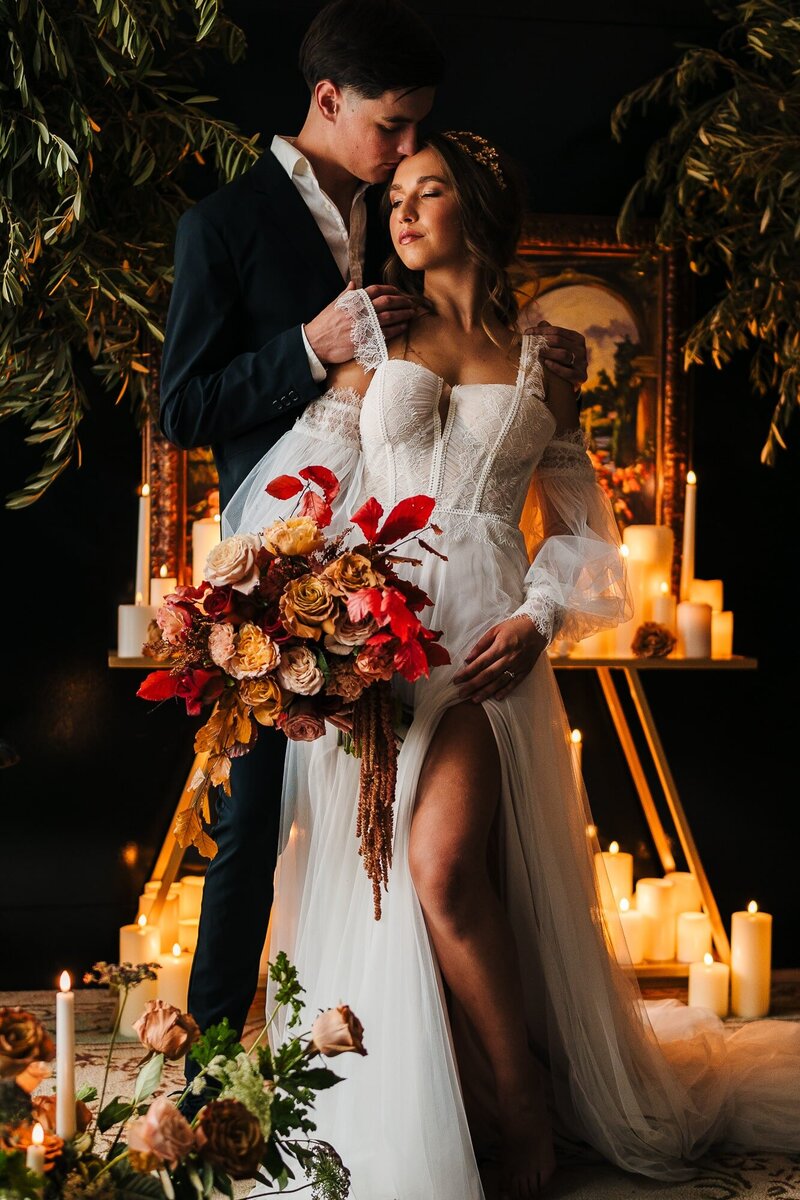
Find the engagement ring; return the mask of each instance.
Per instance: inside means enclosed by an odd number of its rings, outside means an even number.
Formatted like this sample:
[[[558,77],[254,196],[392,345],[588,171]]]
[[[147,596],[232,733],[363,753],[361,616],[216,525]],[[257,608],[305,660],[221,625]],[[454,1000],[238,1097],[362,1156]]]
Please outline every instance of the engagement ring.
[[[507,676],[511,679],[513,680],[515,678],[515,674],[511,671],[507,669],[505,670],[504,670],[503,674]]]

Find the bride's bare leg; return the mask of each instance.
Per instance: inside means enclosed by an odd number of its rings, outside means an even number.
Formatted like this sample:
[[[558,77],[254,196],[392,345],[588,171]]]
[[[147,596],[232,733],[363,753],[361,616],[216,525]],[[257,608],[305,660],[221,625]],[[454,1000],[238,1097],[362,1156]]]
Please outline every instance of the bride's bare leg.
[[[494,1071],[502,1128],[507,1132],[506,1192],[514,1200],[529,1200],[553,1174],[555,1160],[544,1098],[535,1075],[527,1041],[521,980],[513,934],[488,876],[487,845],[499,798],[500,765],[495,740],[483,707],[464,702],[446,711],[434,736],[421,774],[409,844],[410,869],[444,978],[480,1035]]]

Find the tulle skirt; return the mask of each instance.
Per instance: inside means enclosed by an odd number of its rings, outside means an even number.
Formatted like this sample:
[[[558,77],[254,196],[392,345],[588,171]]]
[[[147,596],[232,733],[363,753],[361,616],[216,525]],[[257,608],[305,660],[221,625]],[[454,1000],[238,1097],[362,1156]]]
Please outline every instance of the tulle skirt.
[[[367,1057],[343,1055],[332,1064],[345,1081],[318,1095],[314,1116],[320,1137],[335,1146],[351,1173],[354,1200],[479,1200],[484,1197],[475,1154],[481,1134],[468,1126],[462,1081],[470,1090],[470,1113],[485,1112],[480,1129],[492,1140],[492,1086],[487,1064],[457,1062],[446,994],[407,863],[409,836],[420,769],[444,711],[459,700],[452,679],[479,635],[519,606],[527,561],[523,543],[493,546],[492,529],[477,518],[473,538],[442,537],[447,563],[428,555],[412,577],[435,599],[425,623],[442,630],[453,661],[409,689],[415,715],[399,752],[395,813],[394,860],[380,922],[374,920],[370,884],[358,855],[355,829],[360,763],[340,749],[335,729],[313,744],[290,744],[285,773],[280,851],[268,954],[283,950],[296,965],[306,993],[306,1022],[320,1010],[346,1002],[364,1023]],[[505,700],[484,703],[500,757],[499,886],[519,952],[530,1046],[543,1067],[558,1146],[604,1158],[629,1171],[669,1181],[692,1176],[692,1163],[712,1148],[799,1150],[800,1029],[790,1023],[762,1020],[731,1033],[712,1013],[671,1001],[643,1002],[633,971],[620,966],[611,952],[595,875],[592,819],[571,750],[568,724],[550,662],[545,654]]]

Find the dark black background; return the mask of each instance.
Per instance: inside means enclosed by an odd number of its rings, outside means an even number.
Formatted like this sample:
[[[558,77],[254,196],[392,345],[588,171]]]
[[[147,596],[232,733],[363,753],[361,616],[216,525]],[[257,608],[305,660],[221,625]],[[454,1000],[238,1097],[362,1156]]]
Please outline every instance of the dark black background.
[[[82,431],[83,467],[71,470],[30,510],[0,513],[0,552],[3,558],[0,735],[17,747],[22,761],[0,773],[0,988],[50,987],[65,965],[77,975],[98,959],[116,958],[118,925],[135,917],[136,897],[154,861],[192,757],[192,723],[174,706],[152,707],[134,697],[140,674],[107,668],[107,652],[116,640],[116,607],[133,596],[139,445],[128,411],[97,392]],[[754,896],[774,917],[774,966],[800,966],[795,763],[798,727],[795,691],[798,665],[795,576],[799,494],[797,453],[772,470],[758,461],[773,403],[752,398],[744,359],[722,372],[693,370],[693,462],[699,477],[696,574],[725,580],[725,607],[735,610],[735,652],[758,658],[757,672],[716,671],[648,676],[645,683],[677,783],[724,919]],[[450,69],[431,120],[438,127],[473,128],[501,144],[526,166],[533,210],[546,213],[616,214],[664,114],[639,119],[621,146],[611,140],[608,115],[622,95],[674,61],[679,43],[715,41],[718,27],[701,0],[654,0],[601,6],[564,0],[556,8],[537,2],[458,4],[440,2],[414,5],[426,16],[446,49]],[[216,71],[208,85],[221,100],[217,110],[251,132],[297,132],[308,100],[294,61],[299,40],[318,4],[242,0],[227,7],[248,34],[246,62]],[[571,721],[584,732],[584,771],[600,834],[639,848],[638,873],[655,873],[632,785],[592,672],[558,673]],[[31,461],[20,445],[22,431],[8,423],[0,429],[0,477],[5,491],[19,485]]]

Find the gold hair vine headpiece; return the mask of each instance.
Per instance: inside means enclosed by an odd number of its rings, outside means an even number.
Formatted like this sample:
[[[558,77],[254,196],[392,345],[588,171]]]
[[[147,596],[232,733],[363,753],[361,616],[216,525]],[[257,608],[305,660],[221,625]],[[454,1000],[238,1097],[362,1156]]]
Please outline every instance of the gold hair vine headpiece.
[[[443,135],[472,157],[476,161],[490,170],[502,191],[506,189],[507,183],[500,166],[498,153],[496,148],[482,136],[470,131],[447,131]]]

